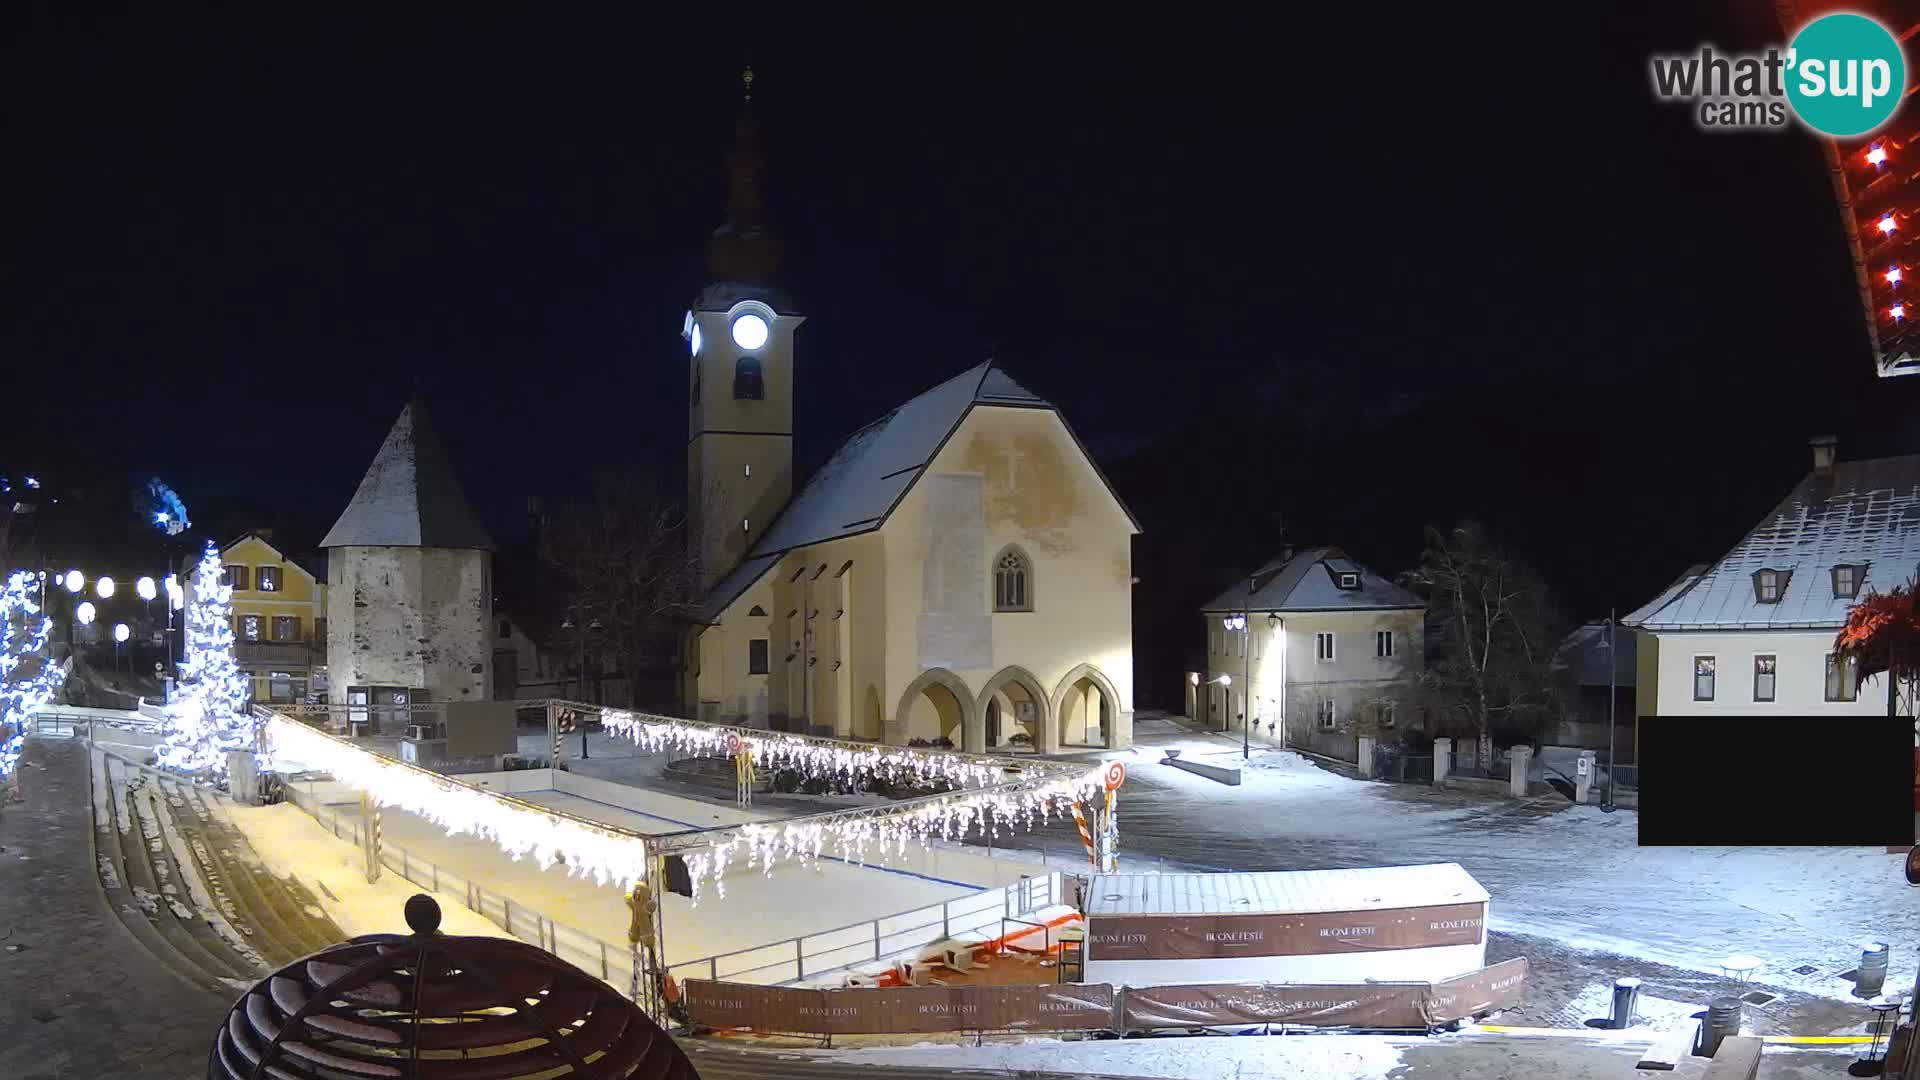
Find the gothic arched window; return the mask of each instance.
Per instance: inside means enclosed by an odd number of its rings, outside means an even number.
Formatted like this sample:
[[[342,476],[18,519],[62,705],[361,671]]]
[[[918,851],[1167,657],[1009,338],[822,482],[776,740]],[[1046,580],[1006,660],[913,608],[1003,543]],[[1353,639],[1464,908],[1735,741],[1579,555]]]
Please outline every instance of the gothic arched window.
[[[761,361],[755,357],[742,357],[737,360],[734,381],[733,395],[736,400],[760,400],[764,398],[764,386]]]
[[[994,611],[1032,611],[1032,568],[1030,560],[1018,548],[1008,547],[998,556],[994,565]]]

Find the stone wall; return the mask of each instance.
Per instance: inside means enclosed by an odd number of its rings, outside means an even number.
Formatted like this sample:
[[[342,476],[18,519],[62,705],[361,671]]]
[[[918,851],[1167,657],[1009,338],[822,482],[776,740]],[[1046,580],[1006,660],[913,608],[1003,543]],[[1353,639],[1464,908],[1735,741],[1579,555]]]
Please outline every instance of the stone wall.
[[[400,686],[427,689],[431,701],[487,700],[492,696],[491,571],[490,554],[480,550],[406,547],[344,547],[329,552],[328,659],[334,700],[343,700],[348,686]]]

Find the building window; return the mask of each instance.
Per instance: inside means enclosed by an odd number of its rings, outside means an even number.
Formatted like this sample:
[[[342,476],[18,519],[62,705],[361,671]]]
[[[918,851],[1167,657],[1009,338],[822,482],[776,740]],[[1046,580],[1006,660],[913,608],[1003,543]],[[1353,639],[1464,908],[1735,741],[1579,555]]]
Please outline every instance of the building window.
[[[1790,572],[1771,569],[1762,569],[1754,573],[1755,598],[1758,603],[1770,604],[1780,602],[1786,589],[1790,576]]]
[[[1335,635],[1331,632],[1317,632],[1315,637],[1316,661],[1331,662],[1335,659],[1335,646],[1334,639]]]
[[[692,361],[690,380],[690,405],[698,407],[701,391],[701,374],[702,362],[697,358]]]
[[[1759,702],[1771,702],[1776,700],[1776,673],[1777,657],[1773,655],[1756,655],[1754,671],[1754,701]]]
[[[248,567],[244,565],[234,564],[225,567],[222,577],[222,583],[231,587],[236,590],[246,590],[248,586]]]
[[[1832,702],[1851,702],[1857,700],[1858,686],[1858,672],[1857,659],[1850,656],[1844,659],[1836,654],[1828,654],[1826,658],[1826,673],[1825,700]]]
[[[323,617],[315,617],[313,625],[313,640],[316,645],[325,645],[327,636],[327,619]]]
[[[1394,636],[1391,630],[1376,631],[1376,658],[1391,658],[1394,654]]]
[[[292,677],[290,672],[272,671],[268,677],[269,701],[276,703],[291,703],[295,700]]]
[[[239,635],[243,640],[252,641],[259,641],[262,636],[262,617],[258,615],[240,615],[238,622]]]
[[[1832,579],[1834,598],[1852,599],[1857,597],[1863,576],[1860,565],[1843,564],[1832,567]]]
[[[1010,548],[1003,551],[996,561],[994,572],[994,611],[1031,611],[1031,564],[1025,555],[1017,549]]]
[[[255,580],[255,587],[258,591],[269,592],[279,591],[281,580],[281,569],[276,566],[261,566],[256,569]]]
[[[749,674],[769,674],[769,639],[750,639],[749,644]]]
[[[1378,728],[1383,730],[1395,728],[1396,722],[1396,711],[1394,702],[1388,701],[1376,704],[1376,721]]]
[[[767,617],[767,612],[761,605],[754,605],[748,612],[749,617]]]
[[[1318,727],[1322,730],[1332,730],[1337,726],[1336,704],[1333,699],[1321,699],[1317,704],[1316,712]]]
[[[278,642],[291,642],[299,640],[299,616],[273,616],[271,626],[272,640]]]
[[[1338,577],[1338,587],[1344,590],[1354,590],[1359,588],[1359,574],[1348,572],[1341,572]]]
[[[737,400],[762,400],[764,396],[764,384],[761,360],[755,357],[741,357],[736,362],[733,397]]]
[[[510,639],[511,635],[511,626],[509,622],[505,620],[501,620],[498,624],[498,637],[503,640]]]
[[[1694,669],[1693,701],[1713,701],[1715,696],[1716,656],[1694,656]]]

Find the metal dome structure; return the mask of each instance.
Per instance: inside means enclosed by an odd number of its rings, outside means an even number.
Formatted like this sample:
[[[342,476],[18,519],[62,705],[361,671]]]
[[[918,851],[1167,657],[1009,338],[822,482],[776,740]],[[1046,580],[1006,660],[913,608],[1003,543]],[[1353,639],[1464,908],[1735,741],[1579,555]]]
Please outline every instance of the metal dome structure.
[[[208,1080],[523,1080],[572,1078],[598,1080],[699,1080],[685,1053],[644,1012],[604,983],[540,949],[506,938],[447,936],[439,933],[439,906],[424,893],[408,900],[404,913],[413,934],[366,935],[295,962],[262,980],[235,1004],[209,1052]]]

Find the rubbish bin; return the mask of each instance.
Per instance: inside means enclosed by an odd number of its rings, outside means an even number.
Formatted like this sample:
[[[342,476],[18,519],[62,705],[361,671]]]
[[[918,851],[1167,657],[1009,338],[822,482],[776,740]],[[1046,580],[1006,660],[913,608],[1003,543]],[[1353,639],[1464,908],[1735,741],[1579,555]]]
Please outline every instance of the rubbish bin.
[[[1637,1010],[1637,1001],[1641,982],[1638,978],[1627,977],[1616,980],[1613,987],[1612,1004],[1609,1026],[1615,1029],[1625,1029],[1631,1027]]]
[[[1738,997],[1724,997],[1711,1000],[1702,1035],[1701,1057],[1713,1057],[1724,1038],[1738,1035],[1741,1029],[1743,1004]]]
[[[1879,995],[1883,988],[1888,967],[1889,947],[1886,943],[1870,942],[1862,944],[1862,953],[1857,973],[1855,992],[1858,996],[1871,997]]]

